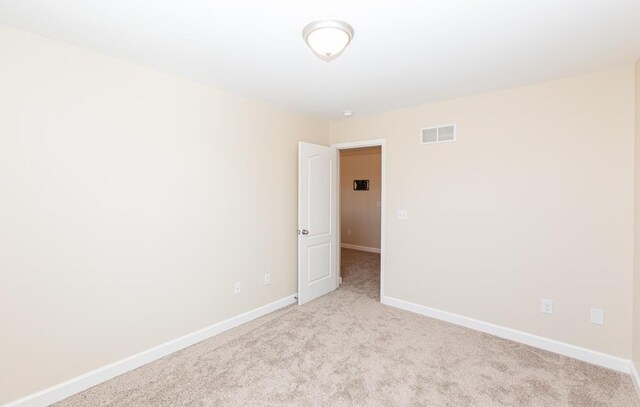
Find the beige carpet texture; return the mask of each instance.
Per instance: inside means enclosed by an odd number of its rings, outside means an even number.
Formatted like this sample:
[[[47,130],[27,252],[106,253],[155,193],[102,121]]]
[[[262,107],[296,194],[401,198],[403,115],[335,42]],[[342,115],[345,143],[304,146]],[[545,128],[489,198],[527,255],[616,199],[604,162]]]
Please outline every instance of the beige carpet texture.
[[[61,406],[581,406],[640,406],[629,376],[545,351],[383,305],[379,301],[379,255],[343,249],[342,266],[343,285],[337,290],[302,306],[293,305],[207,340],[89,389],[57,404]]]

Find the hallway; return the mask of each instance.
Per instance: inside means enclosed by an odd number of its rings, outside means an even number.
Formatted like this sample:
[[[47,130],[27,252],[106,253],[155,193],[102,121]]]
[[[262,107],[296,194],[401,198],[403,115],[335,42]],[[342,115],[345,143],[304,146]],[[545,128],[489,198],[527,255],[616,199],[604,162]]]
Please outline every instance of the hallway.
[[[343,283],[339,289],[345,290],[376,301],[380,301],[380,255],[375,253],[346,249],[342,249],[341,268],[341,275],[343,279]]]

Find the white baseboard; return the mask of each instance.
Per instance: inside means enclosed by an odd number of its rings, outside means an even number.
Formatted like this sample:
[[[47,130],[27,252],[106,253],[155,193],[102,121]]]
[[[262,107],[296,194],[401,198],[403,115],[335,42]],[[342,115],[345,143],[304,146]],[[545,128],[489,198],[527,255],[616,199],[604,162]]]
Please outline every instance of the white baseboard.
[[[639,398],[640,398],[640,377],[636,368],[635,364],[632,361],[630,364],[630,368],[631,372],[630,372],[634,387]]]
[[[547,338],[482,321],[398,299],[386,296],[380,301],[384,304],[458,325],[531,346],[573,358],[628,374],[631,373],[631,361],[629,360],[595,351]]]
[[[39,392],[6,404],[4,407],[35,407],[46,406],[71,396],[84,390],[163,357],[250,321],[275,311],[296,302],[297,293],[218,323],[178,338],[82,375]]]
[[[341,243],[341,247],[344,248],[362,251],[366,252],[379,253],[382,251],[378,248],[375,248],[371,247],[354,245],[345,243]]]

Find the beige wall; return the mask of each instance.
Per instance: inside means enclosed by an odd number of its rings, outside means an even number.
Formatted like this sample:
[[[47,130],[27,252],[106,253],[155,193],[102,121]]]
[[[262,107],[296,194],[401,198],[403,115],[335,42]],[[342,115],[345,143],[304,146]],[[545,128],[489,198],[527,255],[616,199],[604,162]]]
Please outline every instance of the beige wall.
[[[633,273],[634,69],[631,65],[608,71],[379,114],[335,121],[331,125],[331,143],[386,138],[386,200],[385,295],[459,314],[625,358],[631,358],[632,284]],[[419,146],[419,128],[452,123],[458,123],[458,142]],[[605,309],[605,326],[594,325],[589,322],[590,307]],[[539,312],[541,297],[554,299],[555,314],[549,315]],[[396,210],[408,209],[409,221],[396,221]]]
[[[633,355],[632,359],[636,369],[640,368],[640,59],[635,63],[635,189],[634,212],[634,226],[635,230],[634,237],[634,298],[633,321]]]
[[[0,403],[16,399],[296,292],[296,243],[297,141],[328,144],[328,122],[301,115],[20,31],[0,26],[0,371]],[[272,272],[271,286],[263,286],[264,272]],[[242,282],[242,293],[233,295],[233,282]]]
[[[341,243],[380,249],[381,209],[380,205],[381,197],[381,147],[370,147],[366,148],[340,150],[340,185]],[[357,179],[369,179],[369,191],[354,191],[352,182]]]

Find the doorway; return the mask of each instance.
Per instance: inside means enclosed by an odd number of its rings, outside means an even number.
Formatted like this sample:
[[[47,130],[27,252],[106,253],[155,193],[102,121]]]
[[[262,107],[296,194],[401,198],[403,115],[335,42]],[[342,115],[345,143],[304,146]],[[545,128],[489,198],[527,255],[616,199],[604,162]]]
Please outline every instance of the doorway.
[[[338,259],[339,281],[348,289],[381,302],[384,295],[383,261],[384,247],[384,140],[368,141],[333,145],[338,151],[338,180],[339,184],[338,209],[338,242],[339,252]]]
[[[340,198],[340,151],[376,147],[375,151],[379,151],[379,168],[377,177],[363,173],[344,175],[352,178],[348,184],[352,191],[363,193],[377,191],[371,204],[378,215],[371,218],[370,222],[378,223],[380,227],[374,227],[375,234],[373,238],[359,227],[354,231],[354,225],[346,225],[345,250],[357,251],[362,256],[375,255],[376,281],[376,292],[367,292],[365,298],[373,298],[384,303],[385,213],[385,139],[376,140],[337,144],[325,146],[302,142],[298,144],[298,304],[301,305],[336,290],[341,282],[341,252],[342,248]],[[362,237],[368,236],[369,247],[347,238],[354,235]],[[345,264],[352,260],[351,265],[361,266],[363,262],[358,262],[358,256],[351,252],[352,256]]]

